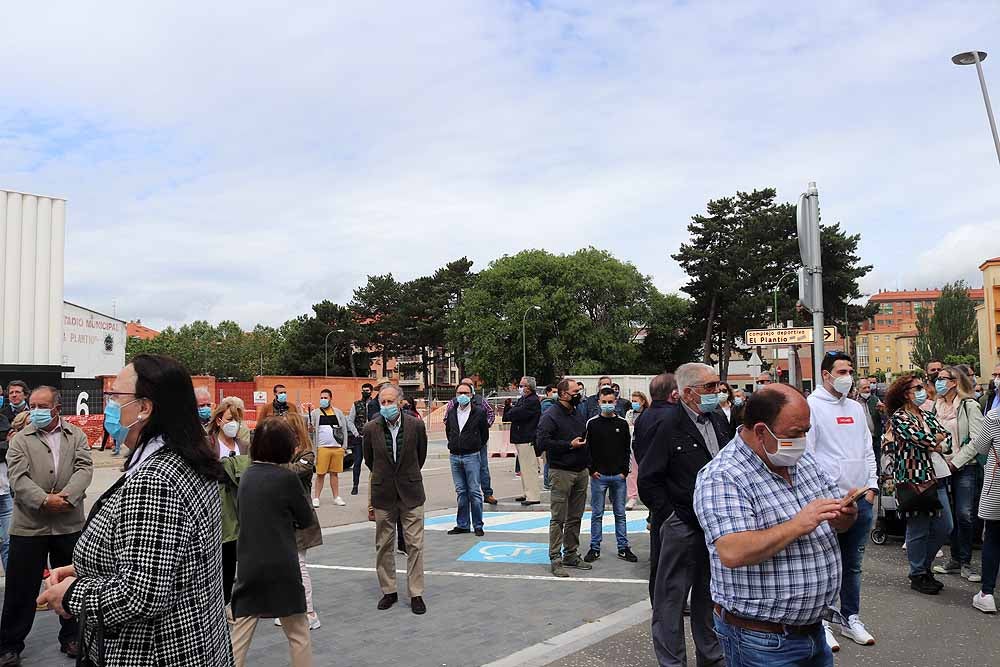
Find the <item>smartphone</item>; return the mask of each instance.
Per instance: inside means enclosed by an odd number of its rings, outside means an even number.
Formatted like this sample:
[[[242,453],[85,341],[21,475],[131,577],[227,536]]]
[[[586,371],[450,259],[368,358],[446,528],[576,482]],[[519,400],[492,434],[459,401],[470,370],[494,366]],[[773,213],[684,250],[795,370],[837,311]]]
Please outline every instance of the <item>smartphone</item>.
[[[842,505],[846,507],[846,506],[854,504],[868,493],[869,489],[860,489],[851,496],[845,499]]]

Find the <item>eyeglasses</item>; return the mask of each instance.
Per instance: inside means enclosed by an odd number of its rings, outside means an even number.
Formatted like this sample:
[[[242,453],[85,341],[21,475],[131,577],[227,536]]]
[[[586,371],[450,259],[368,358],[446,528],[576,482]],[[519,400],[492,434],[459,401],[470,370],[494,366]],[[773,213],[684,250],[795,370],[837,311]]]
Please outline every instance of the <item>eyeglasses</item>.
[[[720,382],[710,382],[701,384],[691,385],[693,387],[699,387],[704,388],[710,391],[718,391]]]
[[[954,378],[950,376],[946,376],[940,375],[938,377],[939,380],[944,380],[949,381],[954,380]]]

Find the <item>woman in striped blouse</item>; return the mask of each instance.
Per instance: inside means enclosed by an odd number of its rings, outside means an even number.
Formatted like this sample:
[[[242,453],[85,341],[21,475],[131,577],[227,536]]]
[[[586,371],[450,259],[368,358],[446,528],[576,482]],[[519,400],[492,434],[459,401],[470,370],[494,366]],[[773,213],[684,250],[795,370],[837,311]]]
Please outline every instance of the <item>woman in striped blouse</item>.
[[[995,409],[988,412],[976,437],[955,456],[950,464],[957,470],[975,460],[976,455],[986,455],[984,482],[980,499],[978,515],[985,523],[985,533],[982,552],[982,577],[981,590],[973,597],[973,607],[987,613],[996,613],[997,609],[994,594],[1000,559],[1000,459],[997,454],[1000,449],[1000,409]]]

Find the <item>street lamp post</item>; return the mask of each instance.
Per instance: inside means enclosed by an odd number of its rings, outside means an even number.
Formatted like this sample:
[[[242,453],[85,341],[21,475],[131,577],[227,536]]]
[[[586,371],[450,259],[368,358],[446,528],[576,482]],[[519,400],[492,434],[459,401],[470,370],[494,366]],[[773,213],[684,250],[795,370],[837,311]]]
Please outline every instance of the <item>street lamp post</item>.
[[[975,64],[987,112],[989,122],[998,158],[1000,161],[1000,136],[998,133],[984,76],[981,62],[986,59],[988,53],[981,51],[971,51],[958,54],[952,57],[952,62],[958,65],[968,65]]]
[[[328,337],[334,333],[343,333],[346,331],[343,329],[335,329],[337,330],[332,330],[326,334],[324,341],[324,359],[325,363],[324,368],[324,377],[328,376]]]
[[[537,305],[533,305],[526,309],[522,318],[522,336],[523,358],[523,371],[522,376],[526,376],[526,315],[532,310],[541,310],[541,307]]]

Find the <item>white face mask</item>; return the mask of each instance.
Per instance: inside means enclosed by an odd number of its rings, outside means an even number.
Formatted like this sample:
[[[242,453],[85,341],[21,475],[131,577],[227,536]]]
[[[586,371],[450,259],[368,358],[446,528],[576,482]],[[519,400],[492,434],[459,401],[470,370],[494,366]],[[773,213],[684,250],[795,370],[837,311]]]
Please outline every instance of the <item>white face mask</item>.
[[[239,430],[240,423],[236,421],[231,421],[223,424],[222,430],[225,435],[230,438],[235,438]]]
[[[864,399],[868,399],[871,395],[870,392],[861,392],[860,395],[860,397]]]
[[[728,401],[729,397],[727,392],[718,392],[719,402],[722,403]]]
[[[840,376],[836,376],[833,380],[833,387],[840,395],[847,395],[851,390],[853,386],[853,377],[849,375],[844,375]]]
[[[806,451],[807,437],[795,438],[779,438],[765,425],[769,434],[777,440],[777,451],[773,454],[769,452],[765,448],[764,452],[771,464],[776,467],[790,467],[796,465]]]
[[[999,388],[1000,388],[1000,378],[995,378],[994,377],[993,382],[994,387]]]

